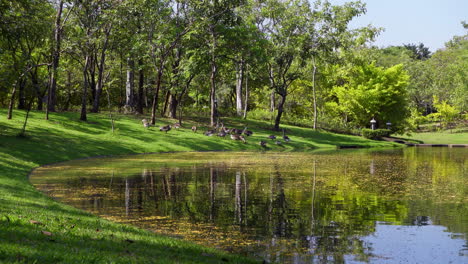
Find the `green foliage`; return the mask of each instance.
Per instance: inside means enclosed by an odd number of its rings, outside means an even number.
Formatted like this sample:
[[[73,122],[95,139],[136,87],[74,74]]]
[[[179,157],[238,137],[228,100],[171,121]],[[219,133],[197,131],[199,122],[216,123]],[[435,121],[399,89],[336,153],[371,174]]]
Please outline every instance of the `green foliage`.
[[[433,101],[434,101],[434,105],[438,112],[428,115],[436,120],[440,120],[441,122],[442,128],[448,128],[452,122],[454,122],[459,116],[459,110],[455,107],[447,103],[447,101],[440,101],[437,96],[434,96]]]
[[[341,113],[353,124],[360,127],[365,127],[369,125],[370,119],[374,117],[381,125],[387,122],[392,122],[392,130],[397,131],[403,130],[406,126],[406,119],[409,115],[409,111],[407,105],[407,94],[406,89],[409,77],[404,70],[402,65],[397,65],[390,68],[386,69],[371,64],[355,66],[347,71],[346,84],[334,87],[333,92],[337,99],[336,105]]]
[[[377,129],[373,130],[371,129],[363,128],[361,131],[363,137],[369,139],[380,139],[383,137],[389,137],[392,131],[388,129]]]

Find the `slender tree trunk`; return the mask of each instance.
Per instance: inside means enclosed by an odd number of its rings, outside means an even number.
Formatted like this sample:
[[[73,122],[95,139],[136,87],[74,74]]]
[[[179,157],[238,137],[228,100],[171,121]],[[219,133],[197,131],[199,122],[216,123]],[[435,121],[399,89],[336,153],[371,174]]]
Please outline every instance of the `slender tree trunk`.
[[[278,105],[278,110],[277,115],[275,121],[274,130],[276,131],[280,131],[280,127],[279,127],[282,114],[283,114],[284,109],[283,109],[285,101],[286,101],[286,95],[281,94],[280,101]]]
[[[215,55],[216,50],[217,42],[214,25],[210,25],[210,31],[212,38],[211,59],[211,70],[210,83],[211,87],[210,92],[210,102],[211,106],[210,111],[210,124],[211,126],[215,126],[215,120],[218,116],[217,110],[216,89],[216,75],[217,71],[216,58],[216,53]]]
[[[12,119],[12,114],[14,103],[16,92],[17,88],[16,90],[16,83],[13,87],[13,88],[9,104],[8,110],[7,119]]]
[[[142,59],[139,59],[138,63],[139,67],[139,76],[138,93],[136,106],[136,110],[139,114],[143,114],[143,110],[144,90],[144,72],[143,65],[144,63]]]
[[[134,61],[130,58],[128,58],[127,61],[128,66],[127,70],[126,89],[126,96],[125,107],[128,108],[127,111],[132,111],[134,106]]]
[[[19,83],[19,94],[18,109],[26,109],[25,94],[25,87],[26,81],[23,79],[21,79]]]
[[[170,106],[169,117],[172,118],[176,119],[177,117],[177,109],[178,103],[177,96],[173,94],[171,94],[170,99]]]
[[[171,99],[172,94],[171,93],[169,90],[167,91],[166,91],[163,108],[161,111],[161,116],[166,116],[168,106]]]
[[[270,86],[272,89],[270,96],[270,112],[274,112],[276,107],[276,105],[275,100],[276,102],[275,95],[275,85],[273,75],[273,70],[270,65],[270,70],[269,76],[270,82]]]
[[[161,85],[161,81],[163,73],[163,63],[161,63],[160,67],[159,67],[157,76],[156,87],[155,93],[153,97],[152,108],[151,124],[154,125],[155,125],[156,116],[158,97]]]
[[[245,82],[245,94],[244,109],[243,118],[245,119],[247,118],[248,102],[249,93],[248,86],[248,63],[246,71],[247,70]]]
[[[242,90],[244,75],[244,61],[242,58],[238,64],[237,63],[236,80],[236,108],[237,114],[238,116],[242,116],[243,107],[242,102]]]
[[[314,114],[313,125],[313,129],[316,130],[317,126],[317,109],[316,90],[315,84],[316,70],[316,66],[315,57],[312,58],[313,66],[312,84],[313,92],[313,104]]]
[[[46,120],[48,120],[48,115],[49,111],[55,112],[56,100],[56,95],[57,77],[60,57],[61,43],[61,19],[63,7],[63,0],[60,0],[58,7],[57,12],[54,31],[54,47],[52,53],[52,68],[48,95],[47,104],[46,116]]]
[[[88,91],[89,81],[88,72],[88,68],[90,64],[90,57],[88,54],[85,59],[85,65],[83,71],[83,87],[82,102],[81,111],[80,120],[85,121],[87,121],[87,108],[86,110],[87,104]]]
[[[105,64],[106,54],[108,43],[109,37],[111,30],[112,26],[111,25],[106,29],[105,34],[105,38],[103,46],[101,51],[100,58],[100,62],[97,64],[98,68],[98,77],[96,91],[94,99],[92,112],[96,113],[99,112],[100,97],[101,97],[103,86],[104,80],[104,74]]]

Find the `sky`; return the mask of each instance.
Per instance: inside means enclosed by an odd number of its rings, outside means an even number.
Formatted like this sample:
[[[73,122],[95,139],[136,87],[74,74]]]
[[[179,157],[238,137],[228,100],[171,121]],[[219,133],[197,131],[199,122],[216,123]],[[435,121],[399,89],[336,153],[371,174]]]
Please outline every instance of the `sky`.
[[[468,0],[360,0],[366,4],[366,14],[356,18],[351,22],[350,27],[352,28],[364,26],[371,24],[376,27],[381,27],[385,29],[377,38],[374,44],[381,47],[423,43],[432,52],[445,47],[445,43],[457,35],[460,36],[468,33],[461,24],[461,20],[468,22]],[[350,1],[342,0],[328,0],[334,4],[342,4]]]

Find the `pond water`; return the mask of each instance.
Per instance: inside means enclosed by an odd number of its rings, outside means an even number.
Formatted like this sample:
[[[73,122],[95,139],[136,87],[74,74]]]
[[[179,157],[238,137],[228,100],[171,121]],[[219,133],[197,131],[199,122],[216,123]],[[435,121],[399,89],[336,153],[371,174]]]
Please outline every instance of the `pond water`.
[[[294,263],[468,263],[468,148],[407,148],[407,149],[335,151],[320,153],[265,153],[243,152],[172,153],[78,160],[39,168],[31,175],[30,180],[38,189],[63,202],[115,221],[136,225],[156,232],[237,253],[251,256],[271,262]]]

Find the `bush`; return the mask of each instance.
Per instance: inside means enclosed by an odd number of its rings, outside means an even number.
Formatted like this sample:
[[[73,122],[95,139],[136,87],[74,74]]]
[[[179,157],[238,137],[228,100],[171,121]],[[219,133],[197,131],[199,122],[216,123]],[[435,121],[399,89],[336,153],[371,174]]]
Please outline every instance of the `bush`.
[[[368,129],[362,129],[361,132],[363,137],[367,138],[368,139],[381,139],[382,137],[386,137],[390,136],[391,132],[391,130],[387,129],[374,129],[376,130]]]

